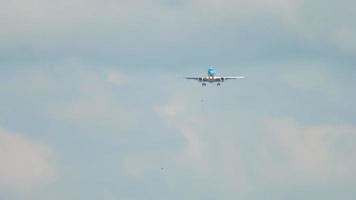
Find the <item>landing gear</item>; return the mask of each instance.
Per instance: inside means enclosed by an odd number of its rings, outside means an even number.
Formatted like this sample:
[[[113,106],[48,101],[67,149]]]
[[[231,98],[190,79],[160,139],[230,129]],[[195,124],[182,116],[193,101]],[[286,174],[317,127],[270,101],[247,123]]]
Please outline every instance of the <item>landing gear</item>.
[[[206,86],[206,83],[202,83],[202,86]]]
[[[218,83],[217,82],[217,86],[220,86],[222,84]]]

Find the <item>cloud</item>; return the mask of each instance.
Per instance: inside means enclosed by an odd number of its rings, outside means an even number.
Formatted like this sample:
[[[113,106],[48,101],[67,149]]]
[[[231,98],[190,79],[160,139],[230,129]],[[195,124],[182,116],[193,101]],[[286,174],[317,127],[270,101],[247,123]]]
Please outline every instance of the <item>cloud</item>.
[[[185,113],[187,112],[187,107],[182,98],[177,97],[175,98],[171,98],[171,99],[168,103],[158,106],[157,106],[153,109],[158,113],[166,117],[175,117],[180,116]]]
[[[144,175],[145,167],[144,165],[148,162],[144,162],[144,161],[132,158],[131,159],[127,159],[123,161],[122,167],[123,169],[123,173],[126,175],[131,176],[138,179],[142,178]]]
[[[147,66],[147,58],[152,59],[156,62],[166,62],[173,58],[181,60],[191,55],[197,56],[202,54],[217,55],[226,55],[221,62],[227,62],[227,56],[234,60],[230,55],[233,51],[242,57],[246,54],[249,59],[257,54],[270,55],[271,52],[287,53],[286,48],[293,48],[305,42],[303,48],[335,46],[344,52],[354,52],[355,46],[352,41],[355,31],[351,28],[354,23],[351,19],[354,12],[347,11],[346,15],[340,11],[338,17],[330,14],[336,11],[325,9],[324,1],[286,0],[241,0],[233,1],[229,0],[157,1],[146,1],[142,0],[130,1],[90,1],[78,0],[70,1],[17,0],[4,3],[0,19],[2,37],[0,37],[1,50],[6,59],[15,55],[21,56],[24,50],[29,57],[35,56],[54,55],[63,59],[77,56],[86,58],[92,55],[115,58],[119,55],[121,62],[137,63],[137,57],[142,58]],[[336,6],[341,10],[349,10],[342,7],[343,3],[332,3],[330,7]],[[275,46],[272,52],[270,45]],[[276,53],[277,57],[281,59],[280,54]],[[353,3],[349,3],[350,7],[354,7]]]
[[[163,117],[164,120],[177,129],[178,129],[186,141],[182,156],[182,161],[187,163],[185,164],[193,163],[193,165],[198,164],[200,167],[200,164],[206,163],[205,156],[204,148],[204,143],[202,139],[199,135],[203,131],[203,127],[204,121],[200,119],[193,115],[189,115],[191,109],[188,103],[186,98],[174,96],[165,104],[155,107],[156,112]]]
[[[57,175],[57,169],[53,162],[53,157],[48,146],[44,142],[30,139],[4,129],[0,129],[0,188],[18,189],[29,188],[40,185],[46,184],[54,180]]]
[[[111,67],[103,66],[99,66],[102,70],[94,70],[94,66],[76,62],[71,63],[62,63],[63,67],[60,69],[45,71],[43,73],[46,78],[51,81],[45,86],[49,89],[38,94],[40,96],[45,96],[47,99],[43,102],[41,107],[45,108],[45,112],[53,119],[57,120],[57,122],[62,122],[73,125],[80,126],[84,124],[87,126],[98,128],[108,131],[114,128],[120,130],[130,127],[135,126],[139,114],[133,109],[126,107],[129,103],[129,98],[122,95],[122,91],[118,92],[114,86],[122,86],[128,84],[130,81],[125,74],[112,70],[107,70]],[[35,77],[31,74],[26,74],[26,80],[31,83]],[[29,91],[37,90],[29,87],[26,89]],[[16,81],[23,84],[21,79]],[[60,97],[57,96],[60,92]]]
[[[210,0],[206,1],[202,0],[193,1],[199,6],[196,7],[204,7],[208,9],[208,11],[218,11],[222,14],[228,15],[231,17],[245,15],[255,15],[272,14],[281,17],[288,17],[288,15],[291,15],[295,8],[297,8],[296,4],[297,0],[254,0],[250,1],[244,0],[239,0],[235,1],[231,0]]]
[[[125,85],[129,83],[129,79],[128,76],[125,75],[116,71],[112,71],[107,73],[107,80],[111,83],[117,86],[121,86]]]
[[[144,155],[142,156],[132,155],[129,157],[127,157],[123,159],[121,164],[122,172],[123,174],[127,176],[132,177],[137,180],[143,180],[147,174],[152,173],[150,172],[161,170],[162,166],[160,166],[161,162],[159,161],[163,158],[158,158],[151,155]]]
[[[356,163],[352,161],[356,154],[356,149],[352,143],[349,143],[350,140],[354,140],[356,136],[356,127],[346,125],[334,126],[316,126],[314,127],[302,125],[294,120],[287,119],[267,120],[266,125],[266,131],[263,139],[259,147],[259,151],[260,157],[257,166],[260,166],[257,171],[263,180],[271,181],[275,184],[283,184],[283,181],[290,181],[295,183],[308,182],[318,182],[322,181],[331,182],[336,182],[341,180],[345,181],[355,176],[355,172],[354,168]]]
[[[330,84],[334,81],[332,76],[334,72],[331,69],[328,64],[324,63],[300,62],[295,64],[289,64],[288,70],[282,67],[276,67],[282,72],[282,76],[287,83],[288,83],[291,88],[303,90],[314,90],[326,92],[330,92],[331,89],[335,89]]]
[[[290,4],[292,9],[281,9],[284,14],[284,16],[280,18],[283,23],[284,28],[300,36],[308,44],[312,44],[319,43],[320,48],[331,48],[335,51],[341,51],[343,54],[348,53],[354,53],[356,48],[355,39],[355,30],[353,25],[356,21],[354,16],[355,10],[355,2],[345,0],[337,2],[331,1],[326,2],[319,0],[314,1],[300,0],[295,0]]]
[[[203,1],[199,0],[191,1],[182,1],[178,4],[173,4],[168,1],[160,1],[156,2],[140,0],[132,1],[91,1],[77,0],[69,1],[19,0],[3,3],[0,23],[4,25],[0,29],[3,35],[0,40],[1,44],[10,47],[40,43],[36,49],[53,49],[52,45],[56,43],[56,49],[76,43],[75,49],[90,48],[99,52],[104,46],[109,47],[108,42],[115,44],[116,50],[122,47],[127,51],[133,48],[132,42],[138,40],[147,45],[154,46],[158,43],[172,43],[172,37],[176,37],[177,45],[188,35],[195,37],[197,29],[210,29],[211,22],[218,24],[220,20],[229,19],[239,19],[251,16],[271,14],[285,18],[289,16],[294,6],[294,0],[281,0],[249,1],[241,0],[237,1],[225,0],[219,1],[215,0]],[[194,23],[199,21],[199,26]],[[183,30],[184,34],[180,34]]]
[[[251,191],[246,172],[246,163],[243,162],[241,146],[239,143],[238,134],[231,137],[225,127],[216,127],[212,124],[216,124],[215,117],[201,115],[200,105],[200,98],[191,98],[186,95],[178,95],[171,96],[167,103],[156,107],[157,113],[172,127],[179,131],[185,142],[181,150],[174,158],[177,166],[180,170],[185,169],[192,174],[193,179],[200,179],[204,181],[206,188],[214,188],[218,191],[222,191],[226,193],[234,194],[238,186],[239,196],[245,193]],[[193,99],[198,100],[194,102]]]
[[[322,184],[332,184],[344,182],[351,182],[356,175],[356,163],[353,158],[356,154],[354,142],[356,138],[356,126],[346,124],[330,125],[323,124],[317,125],[304,124],[289,118],[279,118],[267,116],[257,120],[250,117],[239,118],[245,115],[231,108],[234,115],[225,115],[222,121],[215,117],[217,113],[214,107],[208,107],[208,100],[204,103],[212,113],[197,109],[199,106],[194,95],[183,95],[175,94],[165,103],[156,107],[156,111],[171,127],[176,129],[183,137],[185,142],[176,158],[178,167],[194,173],[194,177],[204,179],[208,185],[213,181],[215,185],[221,183],[219,190],[231,194],[236,194],[236,186],[240,194],[246,195],[262,185],[268,185],[272,188],[276,187],[290,188],[288,187]],[[329,78],[328,69],[325,74],[321,74],[316,83],[302,83],[296,82],[290,83],[295,87],[315,90]],[[311,74],[318,75],[317,69]],[[244,125],[252,122],[253,126]],[[210,177],[206,181],[204,177]],[[215,114],[213,118],[210,114]]]
[[[340,49],[345,52],[355,53],[356,51],[356,29],[355,29],[348,27],[346,28],[341,28],[334,31],[330,37],[331,42],[337,46]]]

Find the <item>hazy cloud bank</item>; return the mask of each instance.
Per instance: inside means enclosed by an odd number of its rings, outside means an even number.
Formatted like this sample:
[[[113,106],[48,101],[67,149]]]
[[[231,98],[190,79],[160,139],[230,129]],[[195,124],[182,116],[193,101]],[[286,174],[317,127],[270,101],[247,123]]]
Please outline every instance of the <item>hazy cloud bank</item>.
[[[45,142],[27,138],[22,136],[21,135],[4,129],[0,129],[0,183],[1,189],[8,188],[15,191],[17,190],[26,189],[49,183],[55,179],[57,175],[57,167],[50,149]]]

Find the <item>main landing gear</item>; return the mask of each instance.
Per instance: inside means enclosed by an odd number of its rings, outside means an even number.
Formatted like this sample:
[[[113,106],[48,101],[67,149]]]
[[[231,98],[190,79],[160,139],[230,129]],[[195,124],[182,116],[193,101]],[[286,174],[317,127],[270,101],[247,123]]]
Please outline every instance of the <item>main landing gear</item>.
[[[207,84],[206,83],[202,83],[202,86],[206,86]],[[217,86],[221,86],[221,83],[217,83]]]

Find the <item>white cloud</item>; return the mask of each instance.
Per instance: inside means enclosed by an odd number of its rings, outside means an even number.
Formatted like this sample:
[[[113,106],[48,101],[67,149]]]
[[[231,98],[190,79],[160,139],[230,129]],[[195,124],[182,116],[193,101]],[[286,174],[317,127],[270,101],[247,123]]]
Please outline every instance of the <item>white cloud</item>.
[[[156,2],[140,0],[132,1],[94,1],[76,0],[71,1],[16,0],[2,2],[2,9],[0,14],[1,34],[0,41],[2,48],[7,50],[18,47],[18,45],[35,44],[36,49],[52,49],[54,45],[56,50],[68,51],[68,45],[76,44],[75,51],[87,49],[100,52],[109,49],[116,54],[117,52],[146,51],[139,46],[134,45],[137,41],[141,45],[155,49],[159,43],[175,44],[172,47],[179,47],[180,43],[198,36],[203,31],[208,31],[212,28],[224,28],[219,25],[227,23],[230,27],[232,23],[238,26],[242,21],[270,16],[270,20],[281,22],[283,27],[302,36],[306,39],[321,41],[330,44],[336,44],[341,50],[355,52],[354,35],[354,30],[348,31],[343,30],[350,27],[354,24],[352,7],[355,7],[353,2],[341,3],[335,3],[325,6],[323,1],[288,0],[204,0],[182,1],[178,3],[169,3],[172,1],[160,1]],[[333,16],[333,7],[338,8]],[[251,24],[251,27],[260,26]],[[181,46],[186,49],[186,44]],[[171,40],[173,36],[175,40]]]
[[[356,135],[356,127],[350,126],[327,126],[313,127],[301,125],[293,120],[285,119],[279,120],[268,120],[266,123],[266,133],[259,147],[260,158],[257,166],[259,175],[263,180],[272,181],[276,184],[281,184],[285,181],[291,181],[295,183],[314,181],[328,181],[347,180],[355,175],[355,164],[352,160],[356,155],[356,149],[352,144],[348,144],[348,140],[353,140]],[[341,151],[344,147],[348,151]]]
[[[185,113],[187,112],[187,107],[182,98],[177,97],[175,98],[171,98],[171,100],[166,104],[165,104],[158,106],[155,107],[156,112],[166,117],[173,117],[180,116]]]
[[[199,178],[206,181],[206,187],[213,187],[224,192],[228,192],[236,191],[237,186],[240,192],[244,193],[252,189],[247,183],[247,176],[245,173],[245,166],[242,160],[240,145],[238,143],[238,139],[227,135],[224,127],[214,127],[211,116],[203,116],[197,112],[200,101],[196,102],[188,101],[189,96],[179,95],[172,97],[167,103],[156,107],[156,111],[162,116],[165,121],[178,130],[185,140],[185,143],[180,153],[174,158],[179,168],[183,168],[193,173],[195,178]],[[217,188],[217,183],[221,184]],[[195,97],[195,100],[200,99]]]
[[[0,129],[0,188],[19,189],[26,188],[30,188],[35,186],[42,185],[54,180],[57,174],[57,170],[53,162],[51,153],[48,147],[44,142],[33,140],[3,129]]]
[[[111,83],[117,86],[121,86],[125,85],[129,83],[129,79],[128,76],[127,76],[122,73],[120,73],[116,71],[112,71],[107,73],[107,80]]]
[[[283,185],[287,187],[297,184],[332,183],[350,180],[356,175],[356,163],[353,158],[356,154],[356,149],[353,141],[356,137],[356,127],[349,125],[327,125],[313,126],[302,124],[290,119],[269,119],[264,123],[257,122],[256,127],[261,127],[262,138],[256,135],[256,129],[240,130],[250,134],[252,138],[247,140],[251,146],[241,144],[241,139],[245,140],[244,136],[236,130],[236,131],[230,129],[235,126],[228,127],[227,124],[237,123],[235,118],[225,118],[224,122],[218,121],[219,127],[214,126],[217,122],[209,117],[200,115],[194,110],[197,104],[191,101],[187,101],[187,97],[179,96],[171,99],[167,103],[157,107],[156,111],[173,127],[179,130],[185,140],[185,144],[177,159],[178,165],[195,172],[198,177],[212,176],[217,173],[221,177],[213,180],[240,186],[240,192],[253,191],[252,181],[277,187]],[[319,84],[323,84],[325,79],[321,78]],[[224,191],[230,186],[224,185]]]
[[[172,1],[160,1],[156,2],[140,0],[136,1],[91,1],[77,0],[71,1],[16,0],[2,3],[2,10],[0,14],[1,34],[0,41],[2,48],[7,50],[16,49],[20,45],[34,45],[38,50],[68,51],[68,46],[75,44],[75,53],[89,49],[91,53],[95,51],[101,53],[116,52],[146,52],[148,47],[154,49],[162,45],[167,45],[171,47],[187,48],[186,42],[197,37],[201,37],[201,32],[219,28],[230,28],[232,23],[236,26],[245,23],[250,19],[254,20],[266,16],[273,24],[281,22],[282,28],[289,30],[293,37],[297,33],[306,40],[315,41],[321,41],[326,44],[335,45],[342,50],[349,52],[355,52],[354,35],[355,30],[343,30],[353,26],[352,16],[353,12],[342,3],[336,3],[344,6],[332,4],[326,9],[323,1],[290,0],[254,0],[250,1],[244,0],[207,0],[181,1],[177,3],[169,3]],[[331,15],[330,8],[334,6],[348,14],[340,12],[338,16]],[[260,26],[260,24],[252,24],[251,27]],[[355,7],[353,3],[349,3],[349,7]],[[171,40],[172,36],[176,40]]]
[[[172,126],[178,129],[184,138],[186,142],[185,147],[183,150],[181,159],[184,163],[189,164],[198,165],[199,168],[201,164],[206,164],[205,152],[204,151],[205,146],[203,140],[199,135],[203,132],[204,121],[200,119],[195,116],[189,116],[191,109],[186,101],[187,99],[181,96],[175,96],[170,99],[168,103],[155,107],[156,112],[160,114],[166,122],[167,122]]]
[[[121,130],[125,129],[129,127],[135,127],[138,120],[139,114],[134,110],[130,110],[126,108],[119,100],[116,101],[112,94],[100,91],[100,87],[95,90],[95,86],[89,94],[83,91],[78,91],[83,93],[79,93],[77,98],[75,98],[69,101],[65,101],[53,103],[48,106],[48,111],[51,115],[58,119],[72,124],[76,124],[81,125],[85,124],[99,128],[103,128],[103,130],[111,130],[114,128],[117,130]]]
[[[206,8],[210,11],[218,11],[222,14],[227,14],[232,17],[241,15],[241,13],[244,15],[254,15],[267,14],[271,14],[282,17],[289,17],[286,15],[291,15],[293,10],[296,8],[296,0],[250,0],[252,1],[244,0],[210,0],[206,1],[202,0],[196,0],[197,6]]]
[[[141,180],[145,178],[145,174],[146,175],[155,171],[161,171],[163,166],[159,164],[162,164],[162,157],[153,156],[149,154],[144,154],[142,155],[132,155],[123,159],[121,163],[121,167],[122,171],[123,174],[129,177],[131,177],[137,180]]]
[[[285,80],[292,88],[306,90],[317,90],[327,92],[334,88],[331,87],[330,82],[335,82],[332,77],[333,73],[328,65],[321,63],[302,62],[294,64],[285,64],[289,66],[286,70],[282,67],[276,68],[283,72],[282,76]]]
[[[329,46],[336,47],[344,53],[354,53],[356,48],[355,39],[355,30],[353,24],[355,24],[355,19],[354,15],[355,11],[355,2],[347,0],[339,1],[329,1],[327,2],[319,0],[312,1],[304,0],[293,0],[289,7],[293,9],[279,9],[285,14],[280,18],[283,23],[284,27],[302,37],[305,42],[313,43],[315,42],[324,44],[320,48],[324,48]]]
[[[337,47],[345,52],[347,52],[356,53],[356,30],[352,28],[348,27],[349,28],[341,28],[334,31],[330,37],[331,42],[337,46]]]
[[[104,128],[104,130],[113,130],[113,128],[120,130],[130,127],[134,127],[138,121],[139,113],[132,108],[125,107],[128,105],[128,98],[120,98],[122,94],[118,92],[110,85],[121,86],[128,84],[129,82],[128,78],[122,73],[115,71],[104,72],[92,70],[92,66],[84,66],[81,64],[72,63],[73,67],[77,66],[76,68],[68,67],[63,70],[59,70],[63,73],[55,78],[60,79],[51,82],[51,86],[55,87],[61,84],[64,95],[63,98],[58,98],[52,101],[45,102],[45,106],[49,115],[57,119],[66,123],[81,125],[85,124],[99,128]],[[54,77],[53,73],[48,72],[46,75],[49,77]],[[71,72],[71,77],[65,74]]]
[[[145,161],[133,158],[129,158],[131,159],[127,159],[123,160],[122,165],[122,172],[126,175],[139,179],[143,178],[144,175],[147,162],[145,162]]]
[[[125,43],[121,38],[127,38],[138,35],[130,35],[130,30],[145,30],[145,37],[157,38],[168,37],[163,32],[168,31],[169,36],[183,30],[187,34],[196,26],[195,21],[198,20],[200,24],[210,24],[212,19],[214,21],[229,18],[233,19],[242,17],[269,14],[280,16],[282,18],[287,18],[295,7],[294,4],[295,0],[261,0],[248,1],[244,0],[234,1],[228,0],[188,1],[178,5],[166,3],[161,1],[157,3],[149,1],[140,0],[134,1],[106,1],[104,2],[95,0],[91,1],[77,0],[70,1],[18,0],[3,2],[0,20],[2,36],[0,41],[3,45],[16,43],[25,44],[32,41],[41,41],[41,48],[47,45],[44,41],[52,44],[58,41],[63,42],[62,38],[75,42],[84,39],[88,39],[93,43],[93,37],[101,41],[108,37]],[[57,48],[64,44],[58,43]],[[153,26],[152,22],[157,25],[160,26]],[[140,39],[145,41],[145,38],[138,38]]]

